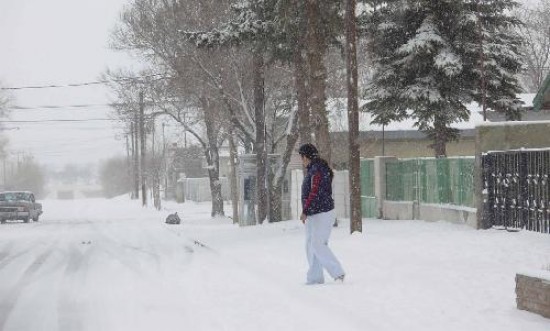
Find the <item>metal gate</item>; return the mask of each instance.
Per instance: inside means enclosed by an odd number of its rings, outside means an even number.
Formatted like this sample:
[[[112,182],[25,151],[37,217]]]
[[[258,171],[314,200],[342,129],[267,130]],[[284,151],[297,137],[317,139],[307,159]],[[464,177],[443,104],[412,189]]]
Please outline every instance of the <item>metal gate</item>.
[[[517,151],[491,152],[483,155],[482,162],[484,203],[483,208],[483,224],[490,227],[499,226],[508,229],[525,229],[545,233],[550,233],[550,210],[549,206],[550,188],[549,182],[550,168],[550,150],[520,150]]]

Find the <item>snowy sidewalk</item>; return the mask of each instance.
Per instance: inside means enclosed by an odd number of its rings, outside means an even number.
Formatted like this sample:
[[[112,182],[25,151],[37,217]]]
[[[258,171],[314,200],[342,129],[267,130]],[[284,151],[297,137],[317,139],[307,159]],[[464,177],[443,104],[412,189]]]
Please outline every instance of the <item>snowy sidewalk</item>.
[[[351,236],[346,222],[334,230],[331,245],[348,273],[345,284],[337,284],[327,279],[327,285],[305,286],[304,225],[296,221],[242,228],[233,225],[229,219],[209,219],[209,204],[169,204],[164,212],[141,208],[136,201],[118,200],[45,201],[43,222],[0,226],[0,309],[0,330],[100,330],[104,331],[173,330],[419,330],[513,330],[546,331],[550,329],[550,320],[515,309],[515,273],[522,270],[539,269],[550,265],[550,238],[546,235],[526,232],[512,233],[497,230],[477,231],[462,225],[413,221],[364,220],[364,233]],[[165,225],[162,220],[171,210],[177,210],[184,222],[180,225]]]

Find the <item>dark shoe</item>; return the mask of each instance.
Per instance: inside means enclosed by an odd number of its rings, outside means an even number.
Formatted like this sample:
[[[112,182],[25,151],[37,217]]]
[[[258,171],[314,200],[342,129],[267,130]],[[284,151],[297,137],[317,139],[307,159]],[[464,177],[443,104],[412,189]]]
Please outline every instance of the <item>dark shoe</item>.
[[[335,278],[336,283],[337,282],[341,282],[342,283],[344,282],[345,274],[342,275]]]

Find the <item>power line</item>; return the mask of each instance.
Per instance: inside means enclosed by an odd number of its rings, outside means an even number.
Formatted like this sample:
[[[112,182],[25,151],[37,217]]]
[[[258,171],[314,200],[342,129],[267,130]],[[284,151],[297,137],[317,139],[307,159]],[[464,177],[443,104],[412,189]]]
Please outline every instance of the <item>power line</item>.
[[[120,119],[96,118],[98,119],[63,119],[41,120],[0,120],[0,123],[38,123],[57,122],[81,122],[102,121],[120,121]]]
[[[78,108],[83,108],[106,107],[112,107],[117,106],[122,104],[115,103],[112,103],[108,104],[86,104],[64,105],[45,105],[31,106],[33,107],[27,106],[14,106],[8,107],[8,110],[28,110],[51,109],[55,109]]]
[[[0,89],[3,90],[15,90],[36,89],[57,88],[75,87],[88,86],[105,84],[111,81],[91,81],[93,82],[78,83],[62,85],[48,85],[32,86],[10,87],[1,87]]]
[[[53,109],[82,108],[110,107],[123,107],[128,106],[128,103],[113,102],[115,103],[95,104],[84,104],[62,105],[48,105],[26,106],[12,106],[5,108],[8,110],[38,110],[42,109],[47,110]],[[160,104],[168,104],[175,101],[171,101],[153,102],[149,101],[144,103],[144,105],[149,106],[154,106]]]
[[[149,78],[157,77],[157,79],[168,79],[174,77],[165,76],[162,74],[154,74],[150,75],[135,77],[128,77],[113,79],[93,81],[78,83],[74,83],[57,85],[53,84],[49,85],[42,85],[11,87],[0,87],[0,90],[16,90],[39,89],[62,88],[77,87],[100,85],[115,82],[119,82],[137,80],[141,80]]]

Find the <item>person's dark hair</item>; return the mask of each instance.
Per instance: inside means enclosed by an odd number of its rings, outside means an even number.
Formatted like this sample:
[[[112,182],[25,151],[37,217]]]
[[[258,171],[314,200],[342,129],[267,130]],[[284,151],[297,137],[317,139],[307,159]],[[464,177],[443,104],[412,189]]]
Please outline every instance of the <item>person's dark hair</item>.
[[[319,157],[319,153],[317,149],[313,144],[307,143],[302,145],[301,145],[298,151],[300,155],[301,155],[308,158],[314,162],[319,163],[326,167],[328,169],[330,176],[331,180],[331,182],[334,176],[334,173],[327,161]]]
[[[307,143],[300,146],[298,151],[300,155],[304,156],[310,159],[315,159],[313,158],[319,157],[319,153],[317,149],[313,144]]]

